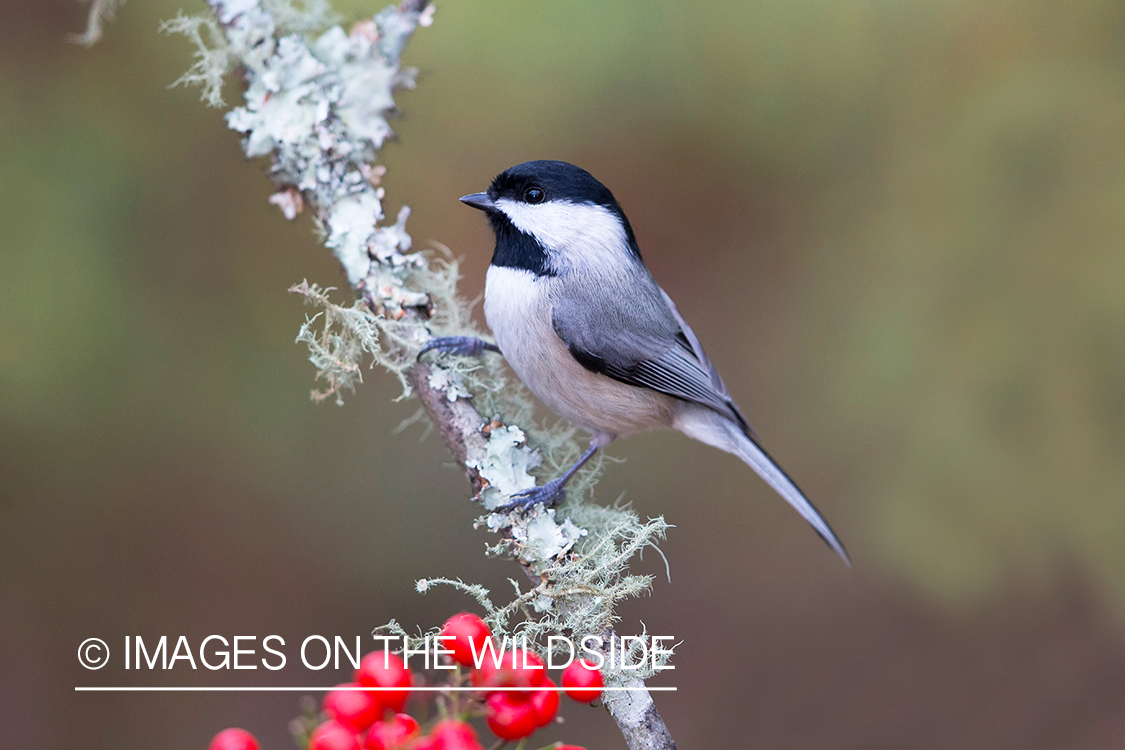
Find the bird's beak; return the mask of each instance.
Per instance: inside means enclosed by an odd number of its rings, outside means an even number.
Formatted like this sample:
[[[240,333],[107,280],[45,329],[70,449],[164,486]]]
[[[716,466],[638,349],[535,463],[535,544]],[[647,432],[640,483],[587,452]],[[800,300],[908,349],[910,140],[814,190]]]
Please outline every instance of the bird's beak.
[[[486,211],[494,210],[497,206],[489,197],[487,193],[482,193],[467,194],[459,199],[462,203],[475,208]]]

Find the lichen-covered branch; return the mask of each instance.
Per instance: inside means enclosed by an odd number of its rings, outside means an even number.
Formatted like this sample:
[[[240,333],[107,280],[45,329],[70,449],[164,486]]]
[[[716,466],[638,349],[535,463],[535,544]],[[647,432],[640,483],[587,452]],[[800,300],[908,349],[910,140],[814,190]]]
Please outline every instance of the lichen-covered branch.
[[[629,508],[599,506],[588,500],[600,463],[574,477],[567,503],[558,509],[537,508],[526,513],[498,511],[511,494],[535,485],[537,476],[555,475],[580,452],[573,429],[562,425],[544,427],[533,422],[531,401],[520,384],[510,381],[494,355],[477,360],[436,356],[419,364],[418,350],[433,335],[475,335],[467,304],[456,295],[457,264],[416,251],[405,226],[411,212],[405,206],[389,224],[383,215],[383,169],[373,163],[390,133],[395,91],[415,86],[414,70],[400,66],[399,55],[415,30],[432,22],[434,7],[426,0],[407,0],[343,30],[325,0],[209,0],[214,15],[175,18],[164,29],[185,35],[197,46],[194,66],[177,82],[200,85],[205,102],[219,107],[224,74],[237,70],[245,83],[244,101],[226,114],[227,125],[243,134],[246,156],[270,158],[269,174],[277,189],[269,200],[290,220],[308,209],[341,266],[355,297],[337,300],[332,289],[304,282],[291,288],[318,309],[301,328],[297,339],[308,346],[320,385],[312,397],[341,403],[370,367],[380,365],[400,378],[405,395],[415,395],[467,477],[482,512],[477,524],[497,534],[490,553],[510,555],[524,567],[531,585],[514,582],[515,598],[497,605],[483,588],[444,578],[418,582],[420,593],[439,583],[456,586],[478,599],[495,634],[521,635],[542,644],[550,634],[610,634],[617,621],[616,604],[650,589],[651,577],[629,573],[629,561],[661,540],[669,527],[661,517],[642,522]],[[675,747],[644,685],[660,662],[636,671],[605,670],[607,685],[634,687],[635,691],[608,693],[605,703],[633,750],[655,750]]]

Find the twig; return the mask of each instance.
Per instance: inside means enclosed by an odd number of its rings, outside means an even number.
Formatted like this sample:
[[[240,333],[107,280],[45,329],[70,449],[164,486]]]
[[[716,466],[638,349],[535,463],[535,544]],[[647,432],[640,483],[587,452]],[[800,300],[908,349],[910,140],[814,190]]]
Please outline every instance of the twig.
[[[88,47],[95,45],[101,39],[104,30],[103,24],[113,20],[116,10],[119,6],[123,5],[125,0],[88,0],[90,7],[87,18],[87,26],[83,34],[74,34],[68,35],[68,41]]]

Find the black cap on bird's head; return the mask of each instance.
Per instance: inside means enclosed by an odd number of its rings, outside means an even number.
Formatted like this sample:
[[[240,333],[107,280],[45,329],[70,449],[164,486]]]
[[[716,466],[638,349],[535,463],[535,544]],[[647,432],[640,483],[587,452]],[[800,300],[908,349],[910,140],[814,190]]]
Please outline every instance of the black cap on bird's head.
[[[505,199],[534,205],[540,203],[552,201],[600,205],[620,210],[612,192],[585,170],[566,162],[554,160],[535,160],[522,163],[509,168],[496,176],[486,192],[464,196],[460,200],[468,205],[487,211],[496,210],[496,200]]]
[[[556,229],[571,224],[592,223],[566,221],[568,217],[584,212],[586,218],[598,218],[588,209],[600,209],[597,214],[613,218],[628,253],[639,259],[639,253],[631,226],[610,190],[585,170],[566,162],[554,160],[534,160],[512,166],[495,177],[487,191],[463,196],[460,200],[465,204],[486,212],[497,239],[497,255],[492,263],[500,265],[513,265],[541,273],[550,271],[549,255],[565,254],[565,247],[554,246],[551,240],[557,237]],[[534,210],[539,205],[544,210]]]

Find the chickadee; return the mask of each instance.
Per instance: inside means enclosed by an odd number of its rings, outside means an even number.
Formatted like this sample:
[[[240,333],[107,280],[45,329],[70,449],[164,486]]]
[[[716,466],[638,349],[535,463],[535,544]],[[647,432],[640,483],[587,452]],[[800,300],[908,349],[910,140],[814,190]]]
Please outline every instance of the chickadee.
[[[486,278],[484,312],[497,344],[470,337],[433,338],[423,349],[475,356],[485,350],[499,351],[530,390],[556,413],[593,433],[588,449],[569,470],[544,485],[514,496],[507,508],[556,503],[565,496],[565,483],[594,453],[617,437],[658,428],[673,428],[690,437],[738,456],[804,517],[835,552],[850,565],[846,551],[820,513],[762,447],[693,332],[643,263],[631,225],[610,191],[586,171],[566,162],[542,160],[515,165],[496,177],[486,192],[467,195],[459,200],[486,213],[497,242]]]

